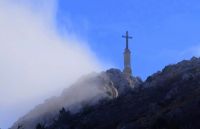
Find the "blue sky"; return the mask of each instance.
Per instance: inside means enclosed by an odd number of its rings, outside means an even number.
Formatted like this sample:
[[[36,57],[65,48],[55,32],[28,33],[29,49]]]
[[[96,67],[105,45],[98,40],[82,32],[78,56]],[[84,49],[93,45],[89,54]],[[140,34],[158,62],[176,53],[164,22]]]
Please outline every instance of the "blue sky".
[[[59,35],[58,36],[65,34],[66,30],[74,34],[82,41],[86,41],[94,54],[103,63],[116,68],[123,69],[123,53],[125,46],[125,41],[122,37],[127,30],[133,38],[130,42],[130,48],[132,52],[132,63],[133,75],[139,76],[144,79],[169,64],[173,64],[184,59],[189,59],[193,56],[200,56],[200,0],[109,0],[58,0],[58,6],[55,19]],[[0,120],[2,124],[0,128],[6,129],[18,118],[27,112],[33,107],[44,100],[46,96],[42,99],[38,94],[38,87],[42,86],[44,93],[50,93],[44,87],[43,83],[46,78],[47,83],[56,84],[55,89],[59,87],[58,82],[64,83],[69,75],[69,69],[73,71],[75,66],[68,68],[68,62],[77,62],[74,57],[69,59],[65,49],[58,49],[64,46],[57,46],[55,50],[49,50],[49,46],[46,46],[46,38],[49,41],[54,41],[40,25],[40,20],[35,22],[35,18],[30,15],[26,16],[26,13],[19,12],[13,13],[16,9],[11,6],[7,9],[0,0],[0,14],[4,14],[7,19],[1,20],[5,25],[1,24],[0,47],[2,53],[0,57],[6,60],[1,62],[2,67],[0,67],[2,82],[6,85],[1,84],[0,91],[4,94],[0,101],[6,102],[4,110],[1,105],[1,107]],[[16,42],[19,54],[12,53],[13,47],[11,42],[12,47],[4,50],[5,46],[9,45],[5,40]],[[46,2],[50,3],[50,0],[43,1],[39,0],[25,1],[27,0],[10,0],[17,2],[22,1],[29,4],[35,3],[41,4]],[[89,63],[87,54],[82,61],[78,60],[80,63],[87,64],[87,68],[94,63]],[[14,108],[8,105],[6,99],[17,102]],[[27,96],[22,98],[28,99],[28,103],[20,97],[23,95],[22,88]],[[34,101],[29,101],[30,98],[29,93],[38,99]],[[34,85],[34,89],[26,87],[32,84],[37,81],[38,85]],[[53,90],[52,86],[46,85],[48,89]],[[41,54],[36,51],[41,47]],[[36,67],[29,68],[29,63]],[[38,74],[44,77],[41,81]],[[45,15],[44,20],[48,19],[48,15]],[[22,44],[26,41],[27,48]],[[35,8],[35,11],[37,15],[38,8]],[[18,101],[24,104],[18,105]],[[54,67],[60,65],[64,67]],[[82,72],[88,71],[86,68]],[[60,71],[52,75],[55,71]],[[27,77],[27,72],[31,73]],[[25,84],[23,80],[28,80]],[[35,57],[32,61],[31,56]],[[7,67],[4,68],[4,62]],[[22,34],[20,30],[24,30]],[[81,54],[85,52],[77,52]],[[48,26],[49,23],[44,23]],[[39,55],[40,58],[35,58]],[[30,76],[30,79],[25,78]],[[31,32],[30,34],[25,31]],[[21,20],[23,24],[21,26]]]
[[[96,55],[101,61],[110,63],[121,69],[123,68],[123,58],[122,54],[125,46],[125,40],[121,36],[127,29],[133,38],[130,42],[130,48],[132,52],[132,66],[134,75],[140,76],[144,79],[149,75],[161,69],[166,65],[175,63],[183,59],[188,59],[193,56],[199,56],[198,48],[200,44],[200,7],[200,1],[196,0],[129,0],[102,0],[98,1],[86,0],[75,0],[71,1],[65,0],[60,0],[57,16],[57,24],[61,34],[64,27],[74,32],[81,38],[88,41],[89,45]]]

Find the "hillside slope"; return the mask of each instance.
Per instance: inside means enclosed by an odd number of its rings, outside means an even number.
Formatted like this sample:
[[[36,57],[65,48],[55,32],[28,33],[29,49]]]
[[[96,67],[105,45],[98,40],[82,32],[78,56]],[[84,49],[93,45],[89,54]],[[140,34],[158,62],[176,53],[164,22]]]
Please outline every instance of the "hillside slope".
[[[60,109],[59,115],[55,117],[52,123],[42,123],[37,125],[37,129],[199,129],[200,127],[200,68],[200,58],[195,58],[195,57],[187,61],[185,60],[173,65],[166,66],[163,70],[156,73],[149,77],[148,77],[146,81],[142,83],[135,78],[134,78],[138,85],[130,89],[122,90],[118,96],[111,99],[102,99],[97,103],[93,105],[86,105],[79,111],[73,114],[71,111],[67,111],[67,109]],[[123,85],[121,84],[130,85],[130,81],[120,84],[120,80],[118,74],[121,72],[116,70],[107,72],[118,77],[114,79],[115,78],[110,77],[118,91],[120,91],[118,86]]]

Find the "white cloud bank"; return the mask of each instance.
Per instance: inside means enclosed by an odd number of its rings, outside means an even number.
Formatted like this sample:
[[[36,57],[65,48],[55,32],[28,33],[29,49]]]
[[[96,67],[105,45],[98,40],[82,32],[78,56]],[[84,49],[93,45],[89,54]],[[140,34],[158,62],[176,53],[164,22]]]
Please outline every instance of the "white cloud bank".
[[[62,37],[58,34],[55,26],[56,4],[57,4],[55,0],[29,0],[28,2],[24,0],[2,0],[0,3],[0,96],[0,128],[6,128],[11,125],[14,121],[32,108],[37,104],[42,102],[46,98],[52,95],[58,95],[62,89],[68,86],[78,78],[83,75],[100,69],[100,65],[86,45],[87,44],[75,38],[74,34],[70,34],[66,32],[66,37]]]

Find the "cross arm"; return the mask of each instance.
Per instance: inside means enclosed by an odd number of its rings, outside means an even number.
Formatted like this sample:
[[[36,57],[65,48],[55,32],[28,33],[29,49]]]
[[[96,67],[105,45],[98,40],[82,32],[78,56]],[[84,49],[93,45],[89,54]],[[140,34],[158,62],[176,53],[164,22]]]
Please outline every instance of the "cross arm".
[[[131,39],[133,38],[130,36],[126,36],[122,35],[122,38],[126,38]]]

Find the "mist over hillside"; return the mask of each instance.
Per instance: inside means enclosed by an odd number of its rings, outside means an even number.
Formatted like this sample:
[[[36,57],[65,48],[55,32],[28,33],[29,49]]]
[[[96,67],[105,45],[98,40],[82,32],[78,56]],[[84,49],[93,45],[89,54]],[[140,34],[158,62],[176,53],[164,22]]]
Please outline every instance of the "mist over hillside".
[[[46,124],[52,123],[54,119],[58,117],[60,109],[64,108],[68,110],[72,113],[74,114],[80,111],[81,110],[86,106],[91,106],[97,104],[99,101],[104,100],[111,100],[117,98],[122,95],[126,93],[127,91],[131,90],[135,87],[139,87],[139,86],[142,82],[140,78],[130,77],[132,78],[127,78],[120,70],[116,69],[110,69],[110,70],[97,74],[99,73],[92,73],[88,75],[86,75],[82,77],[75,83],[70,87],[65,89],[60,96],[47,99],[44,103],[37,106],[27,114],[19,119],[13,126],[12,129],[16,129],[19,125],[23,125],[24,128],[30,129],[34,129],[38,122],[39,123],[48,123]]]

